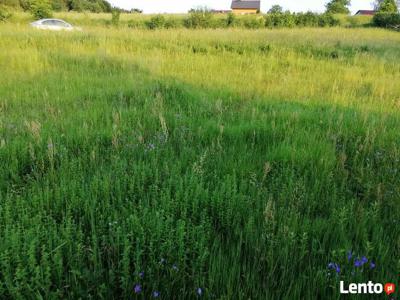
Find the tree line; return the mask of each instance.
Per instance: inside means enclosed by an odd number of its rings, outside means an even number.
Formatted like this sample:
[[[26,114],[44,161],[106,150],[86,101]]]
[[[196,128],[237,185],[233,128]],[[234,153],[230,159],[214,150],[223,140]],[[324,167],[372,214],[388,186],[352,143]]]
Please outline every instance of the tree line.
[[[99,13],[102,12],[111,12],[112,8],[111,4],[105,0],[0,0],[0,5],[12,8],[19,9],[26,11],[31,11],[32,7],[39,6],[45,6],[49,9],[53,11],[87,11]]]
[[[349,8],[351,4],[351,0],[331,0],[325,5],[326,9],[325,13],[338,14],[349,14],[350,10]],[[374,6],[374,10],[380,13],[398,13],[398,8],[395,0],[376,0],[373,2]],[[273,5],[268,12],[274,14],[284,13],[283,8],[279,5]],[[290,13],[288,10],[286,13]]]

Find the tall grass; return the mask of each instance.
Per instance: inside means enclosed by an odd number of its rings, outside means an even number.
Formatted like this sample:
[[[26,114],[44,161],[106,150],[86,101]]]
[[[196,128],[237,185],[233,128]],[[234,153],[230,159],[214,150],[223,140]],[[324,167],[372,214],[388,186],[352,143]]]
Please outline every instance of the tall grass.
[[[397,281],[400,264],[398,257],[399,244],[400,138],[399,34],[377,29],[188,30],[145,31],[122,28],[84,27],[82,32],[62,33],[36,31],[23,25],[1,24],[0,29],[0,265],[0,298],[101,298],[108,299],[131,298],[148,299],[160,292],[163,299],[189,299],[198,297],[224,299],[339,299],[339,279],[382,282]],[[367,265],[357,268],[345,258],[349,249],[358,255],[365,255],[377,265],[374,269]],[[329,262],[340,263],[340,274],[326,268]]]

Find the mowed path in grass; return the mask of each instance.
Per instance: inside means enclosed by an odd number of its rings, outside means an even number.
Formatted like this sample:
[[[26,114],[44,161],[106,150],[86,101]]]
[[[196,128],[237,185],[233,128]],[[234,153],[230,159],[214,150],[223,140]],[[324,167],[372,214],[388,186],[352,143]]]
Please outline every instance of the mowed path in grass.
[[[101,298],[150,298],[153,291],[160,291],[163,298],[189,299],[197,297],[198,288],[202,289],[203,297],[222,299],[337,299],[339,280],[354,281],[396,282],[399,268],[398,261],[400,207],[400,119],[400,35],[395,32],[373,29],[198,30],[175,30],[153,31],[91,27],[79,32],[62,33],[36,31],[21,25],[2,25],[0,29],[0,286],[0,298]],[[358,256],[364,255],[377,266],[357,268],[345,256],[350,249]],[[340,274],[326,268],[330,261],[341,265]],[[143,288],[140,296],[133,293],[137,283]]]

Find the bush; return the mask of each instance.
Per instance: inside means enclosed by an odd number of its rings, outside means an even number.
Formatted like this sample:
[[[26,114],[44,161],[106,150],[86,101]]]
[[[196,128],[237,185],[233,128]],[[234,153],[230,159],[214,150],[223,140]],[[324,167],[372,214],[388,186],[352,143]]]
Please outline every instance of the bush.
[[[265,21],[262,17],[258,16],[254,17],[255,16],[246,16],[243,21],[243,24],[245,28],[250,29],[257,29],[265,27]]]
[[[321,27],[325,27],[338,26],[340,25],[340,21],[333,16],[333,15],[329,13],[324,13],[326,14],[319,15],[318,26]]]
[[[166,21],[164,16],[162,15],[155,15],[157,16],[153,16],[150,20],[145,22],[145,24],[148,29],[153,29],[151,30],[157,29],[164,28],[166,24]]]
[[[265,26],[270,28],[275,27],[294,27],[296,23],[296,15],[289,12],[284,12],[286,13],[275,13],[267,14],[265,17]]]
[[[29,0],[19,0],[19,4],[21,8],[25,11],[29,11],[30,9],[30,4],[31,4]]]
[[[178,28],[182,26],[181,21],[180,23],[179,19],[172,17],[171,17],[165,20],[165,22],[164,27],[168,29],[174,28]]]
[[[184,23],[186,28],[208,28],[212,27],[213,23],[213,15],[208,9],[202,8],[199,9],[191,10],[189,17],[186,19]]]
[[[373,23],[375,26],[389,28],[394,28],[399,29],[400,27],[400,14],[398,13],[378,13],[374,15],[373,19]]]
[[[62,0],[52,0],[52,1],[51,5],[53,10],[56,11],[65,11],[67,8],[66,3]]]
[[[30,3],[30,11],[33,16],[36,20],[41,19],[47,18],[51,18],[52,16],[52,10],[50,2],[49,2],[46,0],[36,0]]]
[[[316,14],[311,12],[294,14],[296,13],[284,12],[286,13],[279,13],[267,14],[265,17],[265,26],[270,28],[277,27],[322,27],[335,26],[339,25],[339,20],[335,19],[332,14]]]
[[[234,13],[229,13],[227,16],[226,22],[226,26],[228,27],[232,27],[236,26],[238,22],[237,23],[237,18]]]
[[[119,25],[120,19],[120,11],[118,10],[112,10],[111,14],[112,16],[112,17],[111,21],[112,25],[117,26]]]
[[[12,15],[4,6],[0,5],[0,22],[4,22],[8,20]]]

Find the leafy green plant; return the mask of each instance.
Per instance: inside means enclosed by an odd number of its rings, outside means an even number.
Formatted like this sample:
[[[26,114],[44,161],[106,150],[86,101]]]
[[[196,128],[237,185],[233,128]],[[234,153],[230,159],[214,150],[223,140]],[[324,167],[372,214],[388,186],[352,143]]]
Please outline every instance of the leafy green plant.
[[[193,29],[200,28],[209,28],[213,26],[213,16],[210,10],[206,8],[196,8],[198,9],[194,9],[189,13],[189,17],[186,19],[184,23],[187,28],[195,28]]]
[[[332,0],[326,4],[326,13],[335,14],[348,14],[350,13],[349,6],[351,1],[349,0]]]
[[[226,23],[227,27],[233,27],[237,25],[237,18],[234,14],[230,12],[230,14],[229,12],[226,19]]]
[[[164,16],[162,15],[158,15],[151,17],[151,19],[145,23],[148,29],[157,29],[164,28],[166,25],[166,20]],[[174,25],[171,22],[170,20],[168,26]]]
[[[11,18],[12,15],[5,6],[1,5],[0,6],[0,22],[4,22]]]
[[[50,2],[46,0],[35,0],[30,3],[30,11],[32,15],[36,20],[41,19],[48,18],[52,17],[52,8]]]
[[[118,10],[112,10],[111,15],[111,21],[112,25],[117,26],[119,25],[120,21],[120,11]]]
[[[380,27],[393,28],[397,29],[400,28],[400,14],[398,13],[378,13],[374,15],[373,20],[374,25]]]
[[[396,4],[395,0],[383,0],[378,2],[377,9],[379,13],[396,13],[398,12],[398,8]]]

